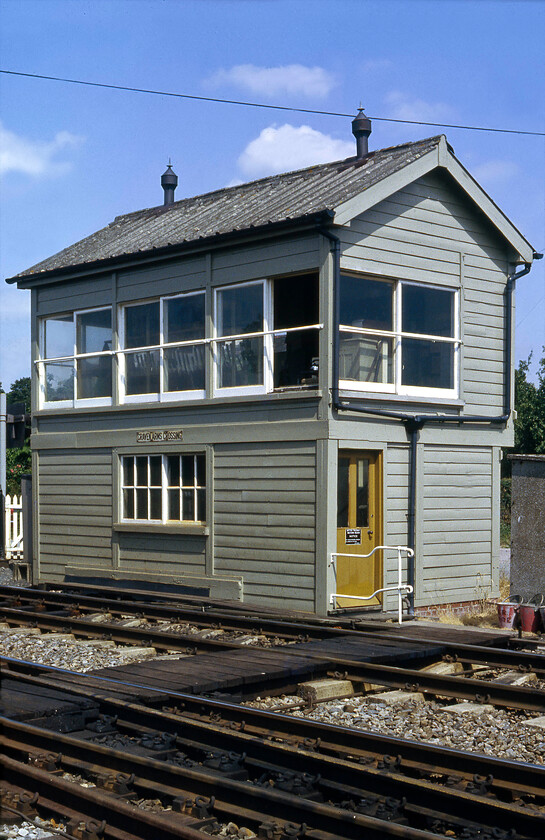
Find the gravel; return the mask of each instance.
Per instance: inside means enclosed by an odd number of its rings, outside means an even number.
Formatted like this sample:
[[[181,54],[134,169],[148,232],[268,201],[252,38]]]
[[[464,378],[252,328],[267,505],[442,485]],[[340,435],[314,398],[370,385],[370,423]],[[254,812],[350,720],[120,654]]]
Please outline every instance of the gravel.
[[[0,838],[9,838],[15,840],[46,840],[46,838],[59,837],[59,831],[63,833],[65,826],[62,824],[53,824],[49,821],[41,819],[37,817],[33,823],[26,821],[16,824],[0,823]]]
[[[11,569],[7,566],[0,565],[0,586],[5,586],[14,585],[13,579],[13,575]]]
[[[526,725],[524,721],[542,716],[535,713],[495,708],[491,711],[463,712],[444,711],[446,705],[452,706],[455,701],[449,700],[444,704],[426,699],[424,703],[411,700],[391,705],[375,701],[372,695],[319,703],[312,711],[289,708],[301,698],[291,695],[283,698],[274,697],[256,700],[246,705],[267,710],[273,707],[285,714],[331,724],[374,732],[392,737],[407,739],[506,759],[539,765],[545,764],[545,729]]]
[[[153,647],[138,647],[117,645],[113,642],[106,642],[102,640],[81,641],[60,639],[57,634],[38,634],[27,629],[8,633],[0,628],[0,653],[7,657],[66,669],[80,673],[158,658]],[[159,657],[175,659],[181,658],[180,653]]]

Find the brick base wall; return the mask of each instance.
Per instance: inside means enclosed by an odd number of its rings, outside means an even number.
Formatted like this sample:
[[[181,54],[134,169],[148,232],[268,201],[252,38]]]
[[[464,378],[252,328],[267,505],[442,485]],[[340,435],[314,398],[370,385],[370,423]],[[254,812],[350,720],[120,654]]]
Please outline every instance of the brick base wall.
[[[422,618],[426,618],[435,619],[447,614],[452,614],[458,616],[470,613],[474,613],[481,612],[483,607],[483,603],[480,599],[473,601],[459,602],[418,607],[414,608],[415,615]]]

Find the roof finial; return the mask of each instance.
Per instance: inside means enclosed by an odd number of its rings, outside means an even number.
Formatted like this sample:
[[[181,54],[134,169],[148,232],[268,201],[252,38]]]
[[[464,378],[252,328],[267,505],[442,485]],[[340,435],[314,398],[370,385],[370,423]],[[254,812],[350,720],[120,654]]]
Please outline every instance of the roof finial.
[[[169,158],[169,162],[166,169],[161,178],[161,184],[164,190],[164,205],[169,205],[174,203],[174,192],[178,184],[178,177],[173,171],[170,156]]]
[[[371,122],[365,114],[360,100],[359,112],[352,122],[352,132],[356,139],[357,148],[356,151],[356,158],[361,159],[368,155],[368,139],[372,129],[371,126]]]

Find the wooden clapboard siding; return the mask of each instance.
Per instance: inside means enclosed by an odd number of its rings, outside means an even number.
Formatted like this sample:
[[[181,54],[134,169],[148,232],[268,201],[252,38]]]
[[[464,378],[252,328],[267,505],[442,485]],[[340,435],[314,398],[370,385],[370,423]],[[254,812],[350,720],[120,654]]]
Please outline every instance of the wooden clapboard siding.
[[[384,517],[385,521],[384,534],[384,544],[392,546],[406,546],[408,538],[407,521],[409,483],[409,445],[395,446],[390,445],[387,450],[386,465],[384,480]],[[398,576],[397,552],[387,552],[383,559],[384,567],[384,586],[396,585]],[[392,596],[385,595],[385,608],[396,609],[396,604]],[[407,564],[404,558],[403,567],[403,581],[407,581]]]
[[[455,592],[464,591],[466,600],[477,599],[490,592],[492,568],[491,562],[492,542],[492,449],[466,446],[460,447],[426,445],[423,454],[422,498],[418,513],[422,549],[419,560],[422,570],[422,588],[418,603],[437,603],[455,600]]]
[[[296,442],[221,445],[215,446],[214,465],[214,561],[216,574],[242,575],[244,580],[244,599],[251,602],[308,610],[314,609],[316,456],[314,442]]]
[[[80,280],[74,280],[64,283],[54,283],[50,285],[38,287],[35,291],[36,299],[37,314],[41,316],[111,305],[112,301],[112,274],[102,274],[96,277],[90,277]]]
[[[308,234],[300,236],[222,250],[212,255],[212,284],[219,285],[315,269],[318,265],[319,239],[318,234]]]
[[[44,580],[54,576],[62,580],[64,568],[69,565],[79,567],[110,568],[112,563],[112,482],[111,453],[108,449],[92,450],[54,450],[40,453],[39,462],[38,504],[40,513],[39,532],[39,544],[40,575]]]
[[[144,271],[140,268],[129,269],[119,272],[117,282],[117,296],[120,303],[146,298],[179,293],[204,288],[206,281],[205,257],[201,256],[172,261],[159,266],[149,267]]]
[[[162,535],[158,533],[149,534],[141,533],[120,533],[118,537],[119,545],[119,565],[120,571],[127,573],[133,572],[140,573],[146,572],[154,575],[161,574],[171,574],[180,577],[196,574],[205,575],[205,559],[206,537],[185,535]]]

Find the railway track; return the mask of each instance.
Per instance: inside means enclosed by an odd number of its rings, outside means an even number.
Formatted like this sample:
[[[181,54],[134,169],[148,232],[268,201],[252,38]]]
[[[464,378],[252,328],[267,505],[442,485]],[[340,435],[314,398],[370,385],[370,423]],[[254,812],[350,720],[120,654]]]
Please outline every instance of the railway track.
[[[81,798],[96,802],[99,796],[107,797],[110,810],[120,800],[123,812],[132,807],[131,837],[195,837],[195,832],[234,822],[264,838],[306,837],[319,839],[372,837],[435,838],[445,836],[464,838],[542,838],[545,832],[545,768],[521,764],[299,719],[209,699],[157,692],[157,708],[146,707],[115,695],[120,683],[21,663],[3,661],[4,679],[40,689],[55,684],[69,687],[74,697],[95,702],[84,727],[66,734],[43,729],[29,723],[2,719],[2,747],[11,779],[26,790],[52,801],[56,784],[66,797],[68,778],[90,780],[97,788],[75,790],[82,811]],[[169,832],[154,834],[147,824],[134,828],[134,801],[160,799],[162,811],[156,817],[169,823]],[[129,823],[108,813],[107,823],[116,829]],[[173,833],[177,813],[189,818]]]
[[[539,688],[518,685],[511,672],[545,678],[545,653],[454,643],[424,641],[397,637],[383,645],[383,659],[391,658],[393,648],[396,654],[396,664],[378,661],[369,661],[368,650],[382,633],[354,629],[349,625],[339,627],[320,621],[310,622],[284,621],[266,616],[243,615],[237,610],[199,609],[193,604],[145,602],[126,600],[110,590],[96,594],[30,590],[15,590],[11,587],[0,587],[0,620],[8,627],[30,627],[79,639],[107,639],[122,645],[152,648],[159,653],[176,652],[186,655],[245,649],[252,644],[264,647],[260,655],[263,666],[262,678],[244,684],[241,679],[235,690],[240,699],[264,693],[280,693],[288,688],[287,678],[272,677],[278,658],[274,651],[281,648],[284,662],[291,656],[313,661],[313,675],[341,677],[359,686],[369,684],[420,692],[429,697],[448,697],[505,707],[545,713],[545,693]],[[463,667],[460,674],[442,674],[421,668],[439,657]],[[493,679],[487,680],[473,669],[483,665],[495,670]],[[347,641],[361,644],[357,654],[351,655]],[[503,680],[502,670],[512,675]],[[416,660],[419,667],[408,667]]]
[[[328,620],[256,612],[242,605],[92,587],[65,586],[36,589],[0,587],[0,621],[6,634],[29,633],[28,638],[78,645],[94,640],[126,651],[135,646],[178,658],[153,672],[153,664],[85,674],[2,656],[3,696],[63,694],[73,711],[20,716],[1,718],[3,761],[10,780],[0,785],[4,819],[9,809],[64,821],[70,837],[86,840],[138,840],[142,838],[253,837],[275,840],[302,837],[323,840],[377,837],[539,840],[545,836],[545,768],[251,708],[231,701],[284,692],[301,662],[313,676],[349,679],[360,693],[379,686],[418,692],[434,699],[451,698],[545,713],[545,655],[536,640],[484,637],[487,644],[469,644],[456,638],[417,639],[406,628],[374,627],[351,618]],[[176,689],[176,662],[199,674],[211,672],[208,697]],[[229,662],[233,678],[214,687],[214,663]],[[259,670],[250,679],[235,663],[248,661],[250,647]],[[533,687],[516,685],[516,676],[534,679]]]

